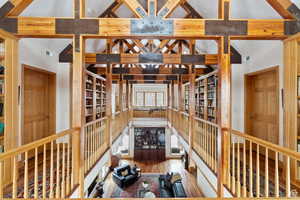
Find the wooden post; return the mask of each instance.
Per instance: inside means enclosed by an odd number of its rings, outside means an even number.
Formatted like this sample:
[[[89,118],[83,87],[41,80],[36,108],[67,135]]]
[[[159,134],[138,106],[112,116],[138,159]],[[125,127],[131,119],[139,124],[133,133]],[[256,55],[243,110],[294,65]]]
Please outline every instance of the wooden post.
[[[230,143],[231,121],[231,75],[230,52],[230,36],[222,36],[218,43],[219,51],[219,62],[218,85],[218,122],[219,127],[218,140],[218,189],[217,193],[220,198],[224,197],[224,185],[228,183],[228,176],[229,170],[228,166],[229,158]],[[219,19],[229,20],[230,16],[230,0],[219,0]]]
[[[174,97],[174,81],[171,81],[171,108],[175,108]]]
[[[190,65],[189,68],[189,108],[189,155],[191,155],[193,147],[193,143],[194,127],[195,107],[195,81],[196,77],[194,71],[194,65]],[[191,40],[190,49],[191,54],[195,55],[195,40]],[[191,163],[190,161],[189,163]]]
[[[74,128],[81,127],[80,132],[73,135],[72,140],[72,173],[73,177],[72,186],[79,185],[79,195],[82,199],[84,196],[84,141],[83,127],[85,123],[85,99],[84,101],[85,93],[85,38],[80,35],[74,35],[73,40],[73,70],[72,68],[73,76],[72,86],[76,89],[72,89],[72,127]],[[85,0],[74,0],[74,10],[73,14],[76,19],[84,18],[85,14]]]
[[[126,84],[126,108],[129,109],[130,94],[129,87],[129,83],[127,79]]]
[[[167,106],[169,110],[171,104],[170,99],[171,101],[170,92],[170,84],[167,84]]]
[[[112,122],[111,124],[112,118],[112,103],[111,105],[112,99],[112,66],[111,64],[107,64],[106,73],[106,107],[107,125],[107,135],[109,143],[109,147],[113,146],[112,145],[112,126],[111,128]],[[111,39],[107,39],[107,53],[108,55],[111,51]]]
[[[85,83],[84,85],[85,77],[85,62],[84,64],[85,56],[85,39],[81,36],[75,36],[72,43],[79,45],[73,48],[73,70],[72,68],[73,76],[73,80],[72,84],[74,89],[72,91],[72,128],[81,127],[85,124],[85,106],[84,95],[85,97],[84,91]],[[84,189],[84,162],[83,147],[84,143],[83,132],[83,127],[80,132],[73,135],[72,138],[72,152],[73,160],[72,164],[73,186],[79,184],[80,197],[83,197]]]
[[[123,112],[123,108],[124,110],[123,105],[123,84],[122,75],[120,75],[119,86],[119,106],[120,112]]]

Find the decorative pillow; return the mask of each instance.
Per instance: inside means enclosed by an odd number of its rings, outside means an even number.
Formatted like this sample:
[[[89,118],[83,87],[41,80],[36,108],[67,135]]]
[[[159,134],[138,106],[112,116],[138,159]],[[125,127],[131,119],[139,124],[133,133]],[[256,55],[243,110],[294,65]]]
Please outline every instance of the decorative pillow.
[[[128,174],[128,170],[124,170],[126,171],[122,171],[121,174],[123,177],[127,176]]]
[[[173,184],[177,181],[181,181],[181,179],[182,179],[180,174],[178,173],[174,173],[172,177],[170,182]]]

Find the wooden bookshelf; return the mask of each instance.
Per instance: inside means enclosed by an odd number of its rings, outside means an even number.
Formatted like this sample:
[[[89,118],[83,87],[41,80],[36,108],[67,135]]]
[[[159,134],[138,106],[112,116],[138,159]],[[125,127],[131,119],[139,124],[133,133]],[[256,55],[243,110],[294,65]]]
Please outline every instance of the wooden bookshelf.
[[[88,71],[86,72],[85,85],[86,85],[85,90],[85,111],[86,123],[105,117],[106,105],[106,94],[105,79],[102,77],[98,75]]]
[[[196,117],[213,122],[213,123],[217,123],[217,81],[218,83],[217,71],[215,71],[211,73],[201,77],[196,80],[195,89],[195,111]]]

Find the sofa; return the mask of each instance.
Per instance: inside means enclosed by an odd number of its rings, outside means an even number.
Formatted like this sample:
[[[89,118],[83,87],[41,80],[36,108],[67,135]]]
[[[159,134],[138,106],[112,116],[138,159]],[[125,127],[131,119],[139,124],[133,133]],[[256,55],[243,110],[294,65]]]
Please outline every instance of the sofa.
[[[180,175],[171,173],[167,173],[166,175],[160,175],[159,179],[160,193],[160,197],[165,198],[186,198],[187,196],[181,180]],[[177,177],[172,177],[175,176]]]
[[[138,172],[136,171],[136,167],[131,168],[131,166],[126,164],[126,165],[121,166],[114,168],[112,175],[114,181],[119,187],[123,188],[128,186],[132,184],[137,180],[139,176],[138,177]]]

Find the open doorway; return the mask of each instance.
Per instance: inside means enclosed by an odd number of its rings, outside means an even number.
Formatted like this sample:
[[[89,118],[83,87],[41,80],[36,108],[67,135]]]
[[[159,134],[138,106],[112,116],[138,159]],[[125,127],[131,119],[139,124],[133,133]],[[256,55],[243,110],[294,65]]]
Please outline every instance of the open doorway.
[[[250,135],[270,142],[274,144],[279,144],[279,67],[277,66],[245,75],[245,132]]]
[[[22,145],[32,142],[51,135],[56,133],[56,74],[54,73],[26,65],[22,66],[23,89],[22,110],[23,114],[21,139]]]

